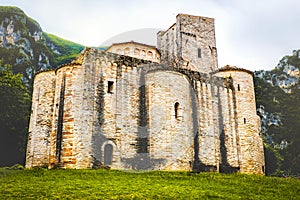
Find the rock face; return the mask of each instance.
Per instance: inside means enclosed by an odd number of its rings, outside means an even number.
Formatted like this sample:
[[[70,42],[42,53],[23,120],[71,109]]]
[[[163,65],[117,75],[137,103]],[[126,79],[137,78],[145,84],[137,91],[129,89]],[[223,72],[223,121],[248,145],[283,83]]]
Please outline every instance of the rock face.
[[[262,70],[254,72],[255,91],[257,104],[257,112],[261,119],[261,128],[266,150],[265,148],[266,162],[273,164],[267,165],[266,172],[269,176],[277,171],[281,171],[287,174],[300,174],[300,150],[298,146],[300,142],[299,134],[300,130],[300,108],[299,104],[300,100],[300,49],[292,51],[292,54],[287,55],[282,58],[274,69],[266,71]],[[277,152],[276,157],[274,152]]]
[[[293,89],[300,89],[300,81],[299,83],[300,75],[300,65],[299,61],[300,55],[300,50],[294,50],[292,55],[283,57],[278,64],[273,70],[269,71],[260,70],[255,72],[255,76],[258,78],[262,79],[269,83],[273,86],[277,86],[282,89],[285,93],[291,93]]]
[[[79,53],[83,50],[83,46],[64,40],[53,35],[45,33],[37,22],[29,17],[20,9],[16,7],[4,6],[0,6],[0,60],[2,60],[4,64],[11,64],[14,73],[23,73],[23,81],[31,83],[35,73],[42,70],[52,69],[59,64],[65,63],[65,61],[73,60],[76,56]],[[75,52],[75,56],[71,55]],[[61,54],[65,54],[62,58]]]
[[[14,72],[22,72],[26,79],[31,79],[34,72],[40,70],[44,70],[50,67],[49,59],[49,55],[45,55],[48,53],[44,45],[41,45],[44,39],[42,30],[38,23],[31,19],[26,16],[23,11],[17,8],[11,7],[0,7],[0,46],[1,54],[0,59],[7,63],[11,64],[14,68]],[[29,66],[28,64],[30,62],[37,67]],[[35,49],[38,48],[39,50]]]
[[[40,72],[35,76],[34,83],[33,100],[26,160],[26,168],[41,166],[71,168],[87,168],[108,165],[114,169],[157,170],[182,170],[257,173],[264,174],[264,160],[262,140],[259,134],[260,121],[256,114],[252,72],[242,69],[228,66],[220,69],[216,66],[216,54],[207,52],[210,48],[205,45],[211,42],[213,34],[203,35],[201,29],[193,33],[195,27],[202,28],[206,31],[207,26],[201,25],[212,19],[186,15],[177,15],[176,27],[180,26],[185,32],[175,32],[182,45],[177,48],[178,54],[166,55],[167,45],[171,46],[178,43],[173,40],[168,44],[164,41],[164,46],[158,49],[161,53],[161,64],[141,59],[93,49],[85,49],[79,57],[69,64],[58,67],[56,70]],[[189,49],[184,46],[186,33],[196,34],[191,36],[196,38],[193,44],[202,49],[198,58],[198,48]],[[159,32],[158,41],[164,40],[165,35]],[[209,30],[214,30],[214,26],[210,24]],[[190,59],[192,65],[187,65]]]

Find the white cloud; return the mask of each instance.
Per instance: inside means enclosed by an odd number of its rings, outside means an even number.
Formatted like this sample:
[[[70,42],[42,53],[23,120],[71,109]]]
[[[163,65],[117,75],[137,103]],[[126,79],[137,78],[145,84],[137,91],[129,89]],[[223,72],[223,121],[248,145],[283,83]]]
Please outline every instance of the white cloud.
[[[219,50],[219,58],[220,62],[229,60],[231,64],[232,64],[251,69],[273,68],[278,62],[278,61],[283,55],[290,54],[293,49],[300,48],[300,40],[297,40],[297,37],[300,33],[300,27],[296,25],[300,20],[300,16],[296,13],[300,13],[300,1],[286,0],[287,1],[275,0],[247,1],[231,0],[229,6],[225,7],[226,12],[230,15],[230,20],[234,20],[229,27],[223,27],[226,33],[227,45],[221,45],[221,53]],[[231,59],[227,59],[223,56],[227,56]],[[223,47],[227,47],[226,51]]]

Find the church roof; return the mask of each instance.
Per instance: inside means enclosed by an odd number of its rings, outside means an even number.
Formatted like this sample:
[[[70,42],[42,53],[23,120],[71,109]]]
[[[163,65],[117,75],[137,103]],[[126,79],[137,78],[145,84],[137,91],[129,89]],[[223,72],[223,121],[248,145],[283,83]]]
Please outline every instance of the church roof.
[[[120,45],[133,44],[144,46],[149,48],[153,48],[156,49],[156,46],[145,44],[137,42],[136,42],[132,40],[132,41],[118,43],[114,43],[110,46],[109,45],[108,50],[110,47]]]
[[[219,70],[214,71],[213,74],[215,73],[227,71],[240,71],[248,73],[252,75],[253,77],[253,72],[249,70],[243,68],[239,68],[235,66],[234,66],[227,65],[223,67],[218,69]]]

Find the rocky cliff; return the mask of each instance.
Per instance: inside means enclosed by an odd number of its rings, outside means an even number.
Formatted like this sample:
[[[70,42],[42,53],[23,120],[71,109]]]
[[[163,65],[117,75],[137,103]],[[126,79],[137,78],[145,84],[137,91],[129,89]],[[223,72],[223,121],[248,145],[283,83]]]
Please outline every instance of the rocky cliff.
[[[0,6],[0,60],[3,60],[4,64],[11,64],[15,73],[21,72],[24,76],[24,81],[30,82],[35,72],[42,70],[54,68],[58,65],[71,61],[84,47],[81,45],[67,41],[55,36],[44,32],[38,23],[34,20],[30,18],[19,8],[6,6]]]
[[[300,132],[300,50],[294,50],[291,55],[284,56],[273,70],[267,71],[261,70],[255,72],[255,85],[257,104],[257,109],[258,113],[261,117],[262,126],[262,130],[265,140],[266,149],[266,154],[267,164],[269,158],[269,166],[274,167],[273,169],[269,169],[271,173],[277,172],[281,172],[293,174],[300,174],[300,150],[297,146],[300,142],[299,136]]]

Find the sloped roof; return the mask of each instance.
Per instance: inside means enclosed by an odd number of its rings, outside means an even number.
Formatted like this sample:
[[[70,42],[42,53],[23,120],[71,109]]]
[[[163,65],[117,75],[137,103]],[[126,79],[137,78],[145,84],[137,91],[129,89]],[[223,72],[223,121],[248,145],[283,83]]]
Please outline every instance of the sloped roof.
[[[114,43],[110,46],[106,49],[108,49],[113,46],[117,45],[130,44],[134,44],[141,45],[147,47],[156,49],[156,46],[145,44],[137,42],[136,42],[132,40],[132,41],[118,43]]]
[[[234,66],[227,65],[223,67],[218,69],[219,70],[214,71],[213,74],[215,73],[227,71],[240,71],[248,73],[252,75],[253,77],[253,72],[249,70],[243,68],[239,68],[235,66]]]

